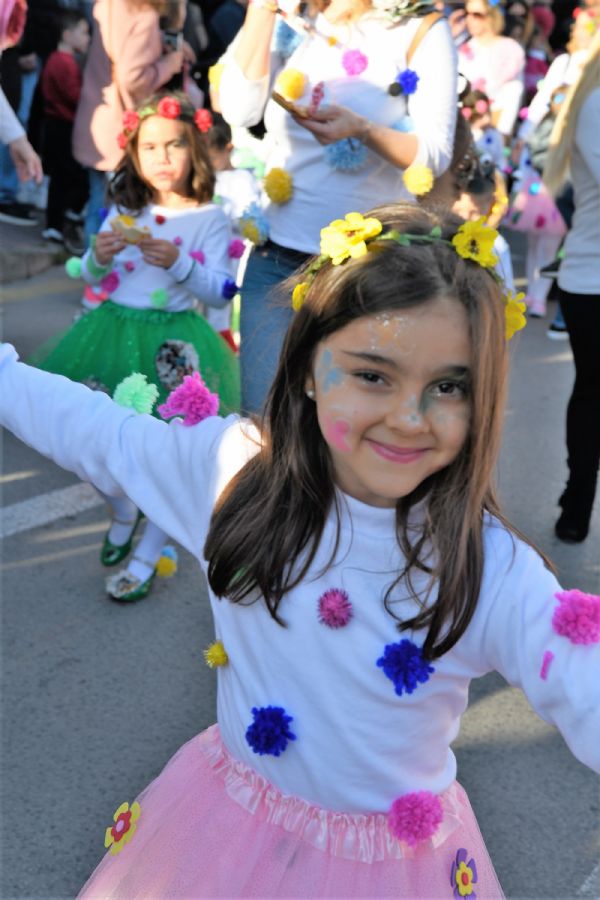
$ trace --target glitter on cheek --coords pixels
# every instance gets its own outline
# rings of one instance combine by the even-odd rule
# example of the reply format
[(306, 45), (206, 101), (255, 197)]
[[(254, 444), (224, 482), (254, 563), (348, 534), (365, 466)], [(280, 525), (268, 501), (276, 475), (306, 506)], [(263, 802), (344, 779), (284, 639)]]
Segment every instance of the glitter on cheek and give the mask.
[(351, 448), (347, 442), (346, 437), (350, 429), (350, 423), (343, 419), (334, 419), (328, 415), (323, 416), (323, 425), (324, 435), (327, 441), (336, 449), (342, 452), (350, 452)]

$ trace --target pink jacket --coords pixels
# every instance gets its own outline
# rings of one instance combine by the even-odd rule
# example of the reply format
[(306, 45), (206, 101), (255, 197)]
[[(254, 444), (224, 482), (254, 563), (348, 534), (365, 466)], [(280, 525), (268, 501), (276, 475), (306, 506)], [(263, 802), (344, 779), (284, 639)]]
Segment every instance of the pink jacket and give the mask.
[(96, 0), (93, 10), (94, 26), (91, 45), (85, 67), (81, 97), (74, 124), (73, 141), (74, 156), (82, 165), (103, 171), (111, 171), (116, 167), (122, 154), (117, 143), (117, 137), (122, 128), (121, 122), (123, 109), (134, 107), (169, 80), (171, 72), (162, 56), (162, 45), (157, 11), (147, 6), (137, 6), (127, 0)]

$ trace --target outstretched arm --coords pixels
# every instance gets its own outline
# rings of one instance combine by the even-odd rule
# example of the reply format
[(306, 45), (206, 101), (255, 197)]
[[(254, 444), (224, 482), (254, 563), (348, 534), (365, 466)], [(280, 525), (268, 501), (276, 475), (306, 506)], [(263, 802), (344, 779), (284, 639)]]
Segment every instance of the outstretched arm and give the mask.
[(116, 404), (106, 394), (92, 391), (61, 376), (46, 373), (19, 362), (14, 348), (5, 344), (0, 346), (0, 422), (27, 444), (109, 495), (125, 494), (160, 527), (200, 559), (216, 491), (224, 486), (217, 486), (216, 473), (222, 461), (219, 448), (225, 433), (234, 420), (212, 417), (191, 428), (177, 423), (168, 425), (148, 415), (139, 415)]

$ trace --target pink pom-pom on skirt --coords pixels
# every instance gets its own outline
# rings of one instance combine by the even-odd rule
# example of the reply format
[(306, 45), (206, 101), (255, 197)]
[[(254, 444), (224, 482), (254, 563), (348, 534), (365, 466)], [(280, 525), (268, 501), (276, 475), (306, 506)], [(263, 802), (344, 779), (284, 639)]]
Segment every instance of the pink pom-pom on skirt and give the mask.
[(444, 808), (444, 819), (434, 838), (412, 848), (399, 842), (390, 832), (386, 813), (366, 815), (332, 812), (280, 791), (254, 770), (231, 757), (223, 745), (216, 725), (184, 744), (161, 773), (137, 798), (142, 811), (132, 840), (118, 855), (107, 854), (83, 889), (79, 897), (139, 900), (143, 898), (282, 897), (323, 898), (418, 898), (451, 897), (450, 879), (453, 862), (459, 849), (466, 846), (477, 861), (477, 895), (481, 898), (503, 898), (502, 893), (465, 791), (456, 781), (438, 797)]

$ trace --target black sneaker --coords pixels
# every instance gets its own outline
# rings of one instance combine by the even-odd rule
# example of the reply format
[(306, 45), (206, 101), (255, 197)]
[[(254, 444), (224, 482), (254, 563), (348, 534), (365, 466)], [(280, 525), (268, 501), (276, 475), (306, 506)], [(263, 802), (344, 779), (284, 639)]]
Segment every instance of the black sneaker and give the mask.
[(85, 251), (86, 247), (82, 226), (69, 219), (65, 218), (65, 223), (63, 229), (64, 246), (69, 253), (78, 257), (82, 256)]
[(11, 203), (4, 203), (0, 204), (0, 221), (6, 222), (14, 225), (23, 226), (35, 226), (37, 223), (37, 218), (33, 208), (29, 205), (16, 202)]
[(540, 268), (538, 273), (543, 277), (550, 279), (556, 279), (558, 275), (561, 263), (561, 259), (557, 257), (557, 258), (547, 265)]

